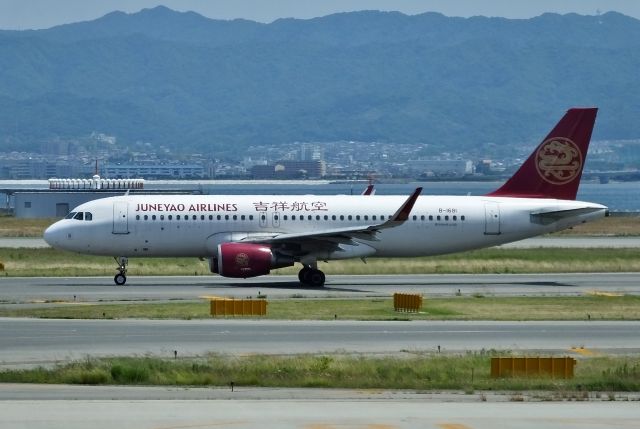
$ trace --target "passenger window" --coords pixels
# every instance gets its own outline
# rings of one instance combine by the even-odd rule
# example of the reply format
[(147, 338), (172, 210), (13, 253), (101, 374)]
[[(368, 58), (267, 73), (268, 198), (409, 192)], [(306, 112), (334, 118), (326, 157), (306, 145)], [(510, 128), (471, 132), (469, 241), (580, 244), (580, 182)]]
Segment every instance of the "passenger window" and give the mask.
[(449, 220), (449, 216), (447, 215), (445, 215), (445, 221), (448, 221)]
[(65, 219), (70, 219), (74, 218), (75, 214), (77, 213), (75, 212), (70, 212), (66, 217), (65, 215)]
[(316, 215), (316, 220), (320, 221), (319, 220), (321, 219), (320, 215)]
[(217, 215), (217, 220), (221, 220), (222, 219), (221, 215)]
[(75, 216), (74, 217), (75, 220), (83, 220), (83, 212), (77, 212)]
[(182, 218), (180, 217), (182, 216), (178, 215), (176, 216), (176, 220), (180, 220)]
[(438, 220), (436, 221), (440, 221), (441, 220), (441, 216), (439, 214), (436, 219)]
[(144, 220), (148, 220), (148, 215), (144, 215)]
[[(241, 220), (244, 221), (245, 219), (245, 215), (241, 215)], [(285, 219), (286, 221), (286, 217), (285, 215)]]
[(164, 220), (164, 215), (160, 215), (160, 220)]
[(237, 215), (233, 215), (233, 219), (234, 221), (237, 220)]
[(344, 220), (344, 215), (340, 215), (340, 220)]
[(208, 217), (208, 218), (210, 221), (213, 220), (213, 215), (210, 214)]
[(372, 215), (372, 220), (375, 221), (376, 221), (376, 215)]
[(253, 220), (254, 219), (253, 215), (249, 215), (249, 220)]
[(168, 220), (172, 220), (172, 215), (168, 215)]
[(192, 220), (195, 220), (193, 221), (197, 220), (197, 216), (195, 215), (193, 215), (192, 218)]
[(328, 215), (324, 215), (324, 219), (325, 221), (328, 220)]
[(348, 215), (348, 220), (351, 221), (352, 219), (352, 215)]
[(417, 219), (417, 215), (413, 215), (413, 220), (416, 221)]
[(85, 221), (91, 221), (92, 219), (92, 213), (90, 212), (85, 212)]
[(136, 215), (136, 220), (140, 220), (140, 215)]
[(152, 215), (152, 220), (155, 221), (156, 219), (156, 215)]
[(424, 221), (425, 220), (425, 216), (423, 215), (421, 215), (421, 221)]
[(336, 221), (334, 220), (336, 220), (336, 216), (334, 215), (332, 215), (332, 220)]
[(465, 216), (463, 214), (461, 217), (462, 222), (463, 221), (465, 220)]
[(454, 215), (453, 218), (454, 222), (455, 221), (457, 220), (457, 216)]
[(224, 217), (226, 221), (227, 220), (228, 222), (229, 218), (229, 215), (225, 215)]
[(292, 221), (295, 221), (296, 220), (296, 216), (294, 215), (292, 215), (291, 218)]
[(433, 221), (433, 215), (429, 215), (429, 221)]
[(364, 215), (364, 220), (367, 221), (368, 219), (368, 215)]
[(205, 220), (205, 215), (201, 215), (201, 220)]
[(308, 220), (312, 220), (312, 216), (310, 214), (308, 217)]

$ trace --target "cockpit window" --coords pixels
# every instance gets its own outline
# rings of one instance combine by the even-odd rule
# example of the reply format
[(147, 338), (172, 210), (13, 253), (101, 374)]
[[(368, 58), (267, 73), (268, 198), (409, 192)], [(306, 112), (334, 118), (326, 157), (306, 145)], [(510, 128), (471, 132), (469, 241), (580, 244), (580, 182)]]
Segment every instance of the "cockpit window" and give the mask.
[(85, 216), (84, 217), (85, 221), (91, 221), (92, 219), (92, 213), (90, 212), (85, 212)]
[(82, 215), (85, 213), (81, 212), (78, 212), (74, 217), (75, 220), (83, 220), (84, 216)]
[(75, 216), (76, 212), (70, 212), (69, 214), (65, 216), (65, 219), (71, 219)]

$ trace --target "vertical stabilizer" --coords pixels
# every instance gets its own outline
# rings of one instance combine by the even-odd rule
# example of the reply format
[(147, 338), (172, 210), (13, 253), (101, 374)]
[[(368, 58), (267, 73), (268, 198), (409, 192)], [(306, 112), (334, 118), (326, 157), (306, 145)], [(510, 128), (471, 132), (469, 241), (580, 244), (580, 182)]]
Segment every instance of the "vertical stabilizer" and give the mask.
[(550, 198), (570, 200), (575, 200), (578, 189), (597, 112), (597, 108), (573, 108), (568, 110), (564, 116), (514, 175), (501, 187), (488, 195), (504, 197), (542, 198)]

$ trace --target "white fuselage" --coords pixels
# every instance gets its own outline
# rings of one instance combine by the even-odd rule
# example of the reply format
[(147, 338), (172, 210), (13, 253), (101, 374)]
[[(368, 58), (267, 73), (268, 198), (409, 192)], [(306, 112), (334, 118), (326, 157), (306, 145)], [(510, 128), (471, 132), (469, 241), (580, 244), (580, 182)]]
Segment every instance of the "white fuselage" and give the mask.
[[(402, 196), (325, 196), (303, 195), (274, 196), (256, 195), (239, 196), (211, 195), (132, 195), (101, 199), (86, 203), (74, 209), (73, 213), (84, 212), (83, 220), (67, 218), (57, 222), (46, 231), (45, 240), (55, 247), (82, 253), (108, 256), (209, 257), (215, 254), (218, 244), (251, 238), (281, 234), (301, 233), (380, 224), (389, 218), (407, 198)], [(598, 204), (567, 200), (471, 196), (420, 196), (416, 202), (406, 222), (399, 226), (380, 230), (373, 239), (354, 238), (339, 250), (324, 254), (320, 248), (315, 256), (320, 260), (343, 259), (355, 257), (405, 257), (435, 255), (491, 246), (559, 230), (605, 216), (606, 207)], [(542, 221), (535, 215), (548, 212), (571, 214)]]

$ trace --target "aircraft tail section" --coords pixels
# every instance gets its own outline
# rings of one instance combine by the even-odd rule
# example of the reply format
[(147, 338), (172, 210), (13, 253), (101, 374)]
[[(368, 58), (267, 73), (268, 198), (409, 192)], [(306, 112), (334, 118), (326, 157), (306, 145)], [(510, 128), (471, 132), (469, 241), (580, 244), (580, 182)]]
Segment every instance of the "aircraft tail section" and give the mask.
[(550, 198), (570, 200), (575, 200), (586, 157), (597, 112), (597, 108), (573, 108), (568, 110), (564, 116), (513, 176), (501, 187), (487, 196), (533, 198)]

